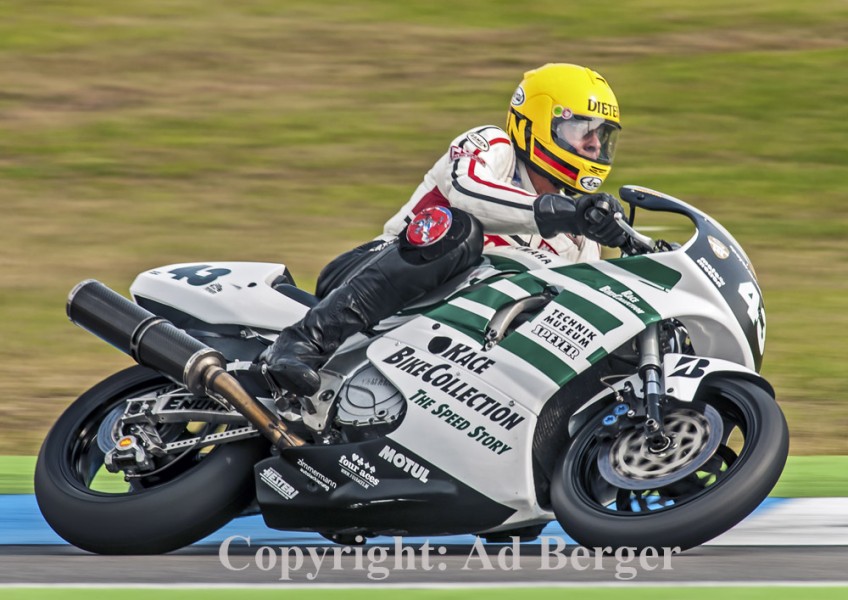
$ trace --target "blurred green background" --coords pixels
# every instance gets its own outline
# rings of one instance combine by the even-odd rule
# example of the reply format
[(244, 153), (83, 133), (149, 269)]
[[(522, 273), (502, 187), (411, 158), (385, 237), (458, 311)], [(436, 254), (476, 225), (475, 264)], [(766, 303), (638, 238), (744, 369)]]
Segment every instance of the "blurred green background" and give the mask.
[(159, 265), (200, 260), (285, 261), (303, 287), (311, 290), (319, 269), (335, 255), (376, 235), (455, 136), (476, 124), (503, 124), (509, 99), (524, 71), (550, 61), (581, 63), (599, 70), (612, 84), (621, 105), (624, 130), (607, 192), (627, 182), (656, 188), (701, 206), (735, 233), (754, 261), (767, 302), (768, 336), (764, 374), (775, 386), (790, 423), (793, 454), (848, 454), (845, 354), (848, 317), (845, 239), (848, 192), (848, 3), (844, 1), (629, 0), (621, 3), (464, 1), (151, 0), (122, 4), (110, 0), (40, 1), (7, 0), (0, 5), (0, 197), (3, 238), (0, 263), (0, 454), (34, 454), (52, 421), (79, 392), (131, 360), (68, 322), (63, 311), (67, 292), (81, 279), (96, 278), (124, 294), (137, 272)]

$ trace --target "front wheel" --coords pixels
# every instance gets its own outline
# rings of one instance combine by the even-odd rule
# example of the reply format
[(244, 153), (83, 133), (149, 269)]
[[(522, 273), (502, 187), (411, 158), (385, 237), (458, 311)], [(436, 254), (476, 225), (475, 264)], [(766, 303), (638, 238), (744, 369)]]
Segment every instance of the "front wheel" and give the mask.
[(552, 483), (552, 504), (558, 520), (568, 534), (585, 547), (678, 547), (685, 549), (701, 544), (728, 530), (756, 509), (774, 487), (783, 469), (788, 453), (788, 431), (783, 414), (771, 395), (753, 382), (737, 378), (724, 378), (705, 383), (694, 403), (681, 403), (667, 408), (664, 426), (673, 443), (667, 452), (650, 452), (639, 425), (620, 428), (612, 439), (606, 434), (603, 414), (588, 422), (558, 460)]
[[(79, 397), (59, 418), (42, 445), (35, 471), (35, 495), (44, 518), (58, 534), (70, 543), (88, 551), (104, 554), (153, 554), (166, 552), (192, 543), (212, 533), (242, 511), (254, 499), (252, 466), (268, 454), (269, 442), (255, 438), (213, 447), (193, 448), (169, 462), (159, 459), (153, 472), (132, 479), (129, 485), (120, 474), (109, 473), (104, 466), (105, 455), (117, 440), (120, 420), (128, 401), (144, 396), (169, 394), (191, 396), (162, 376), (144, 367), (133, 366), (106, 379)], [(156, 432), (165, 441), (187, 439), (194, 435), (191, 430), (194, 424), (167, 423), (158, 426)]]

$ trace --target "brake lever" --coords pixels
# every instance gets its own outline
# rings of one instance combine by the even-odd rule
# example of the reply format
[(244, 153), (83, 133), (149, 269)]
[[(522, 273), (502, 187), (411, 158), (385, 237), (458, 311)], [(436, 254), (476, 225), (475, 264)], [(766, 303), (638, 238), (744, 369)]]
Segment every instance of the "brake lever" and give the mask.
[(644, 235), (633, 229), (624, 217), (622, 213), (616, 212), (613, 217), (617, 224), (628, 236), (629, 245), (638, 252), (645, 253), (654, 251), (656, 245), (654, 240), (648, 236)]

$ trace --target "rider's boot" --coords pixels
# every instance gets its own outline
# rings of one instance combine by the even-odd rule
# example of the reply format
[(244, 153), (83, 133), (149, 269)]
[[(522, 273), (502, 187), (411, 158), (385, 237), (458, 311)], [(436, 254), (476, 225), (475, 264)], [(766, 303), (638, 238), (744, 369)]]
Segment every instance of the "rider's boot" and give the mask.
[(326, 359), (347, 337), (368, 327), (371, 319), (359, 308), (359, 299), (351, 286), (342, 286), (334, 291), (318, 304), (308, 311), (301, 321), (282, 330), (276, 341), (262, 356), (275, 380), (285, 389), (301, 395), (311, 395), (318, 391), (320, 384), (320, 377), (317, 372)]
[(268, 370), (280, 386), (289, 391), (302, 395), (314, 395), (320, 388), (319, 369), (327, 359), (349, 336), (369, 328), (478, 262), (483, 246), (482, 226), (474, 217), (456, 209), (432, 208), (420, 212), (396, 240), (372, 247), (369, 252), (351, 251), (363, 256), (353, 274), (309, 310), (301, 321), (283, 330), (275, 342), (259, 357), (268, 365)]

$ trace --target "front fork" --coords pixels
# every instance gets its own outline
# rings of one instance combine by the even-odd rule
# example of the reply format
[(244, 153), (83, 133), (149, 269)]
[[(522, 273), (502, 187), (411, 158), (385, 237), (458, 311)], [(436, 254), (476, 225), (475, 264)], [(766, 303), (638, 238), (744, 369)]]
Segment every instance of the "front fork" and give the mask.
[(641, 355), (639, 367), (639, 371), (643, 384), (646, 413), (647, 417), (644, 424), (645, 436), (649, 450), (654, 453), (660, 453), (668, 449), (672, 443), (671, 439), (664, 433), (664, 386), (661, 356), (660, 329), (657, 323), (652, 323), (640, 334), (637, 339)]

